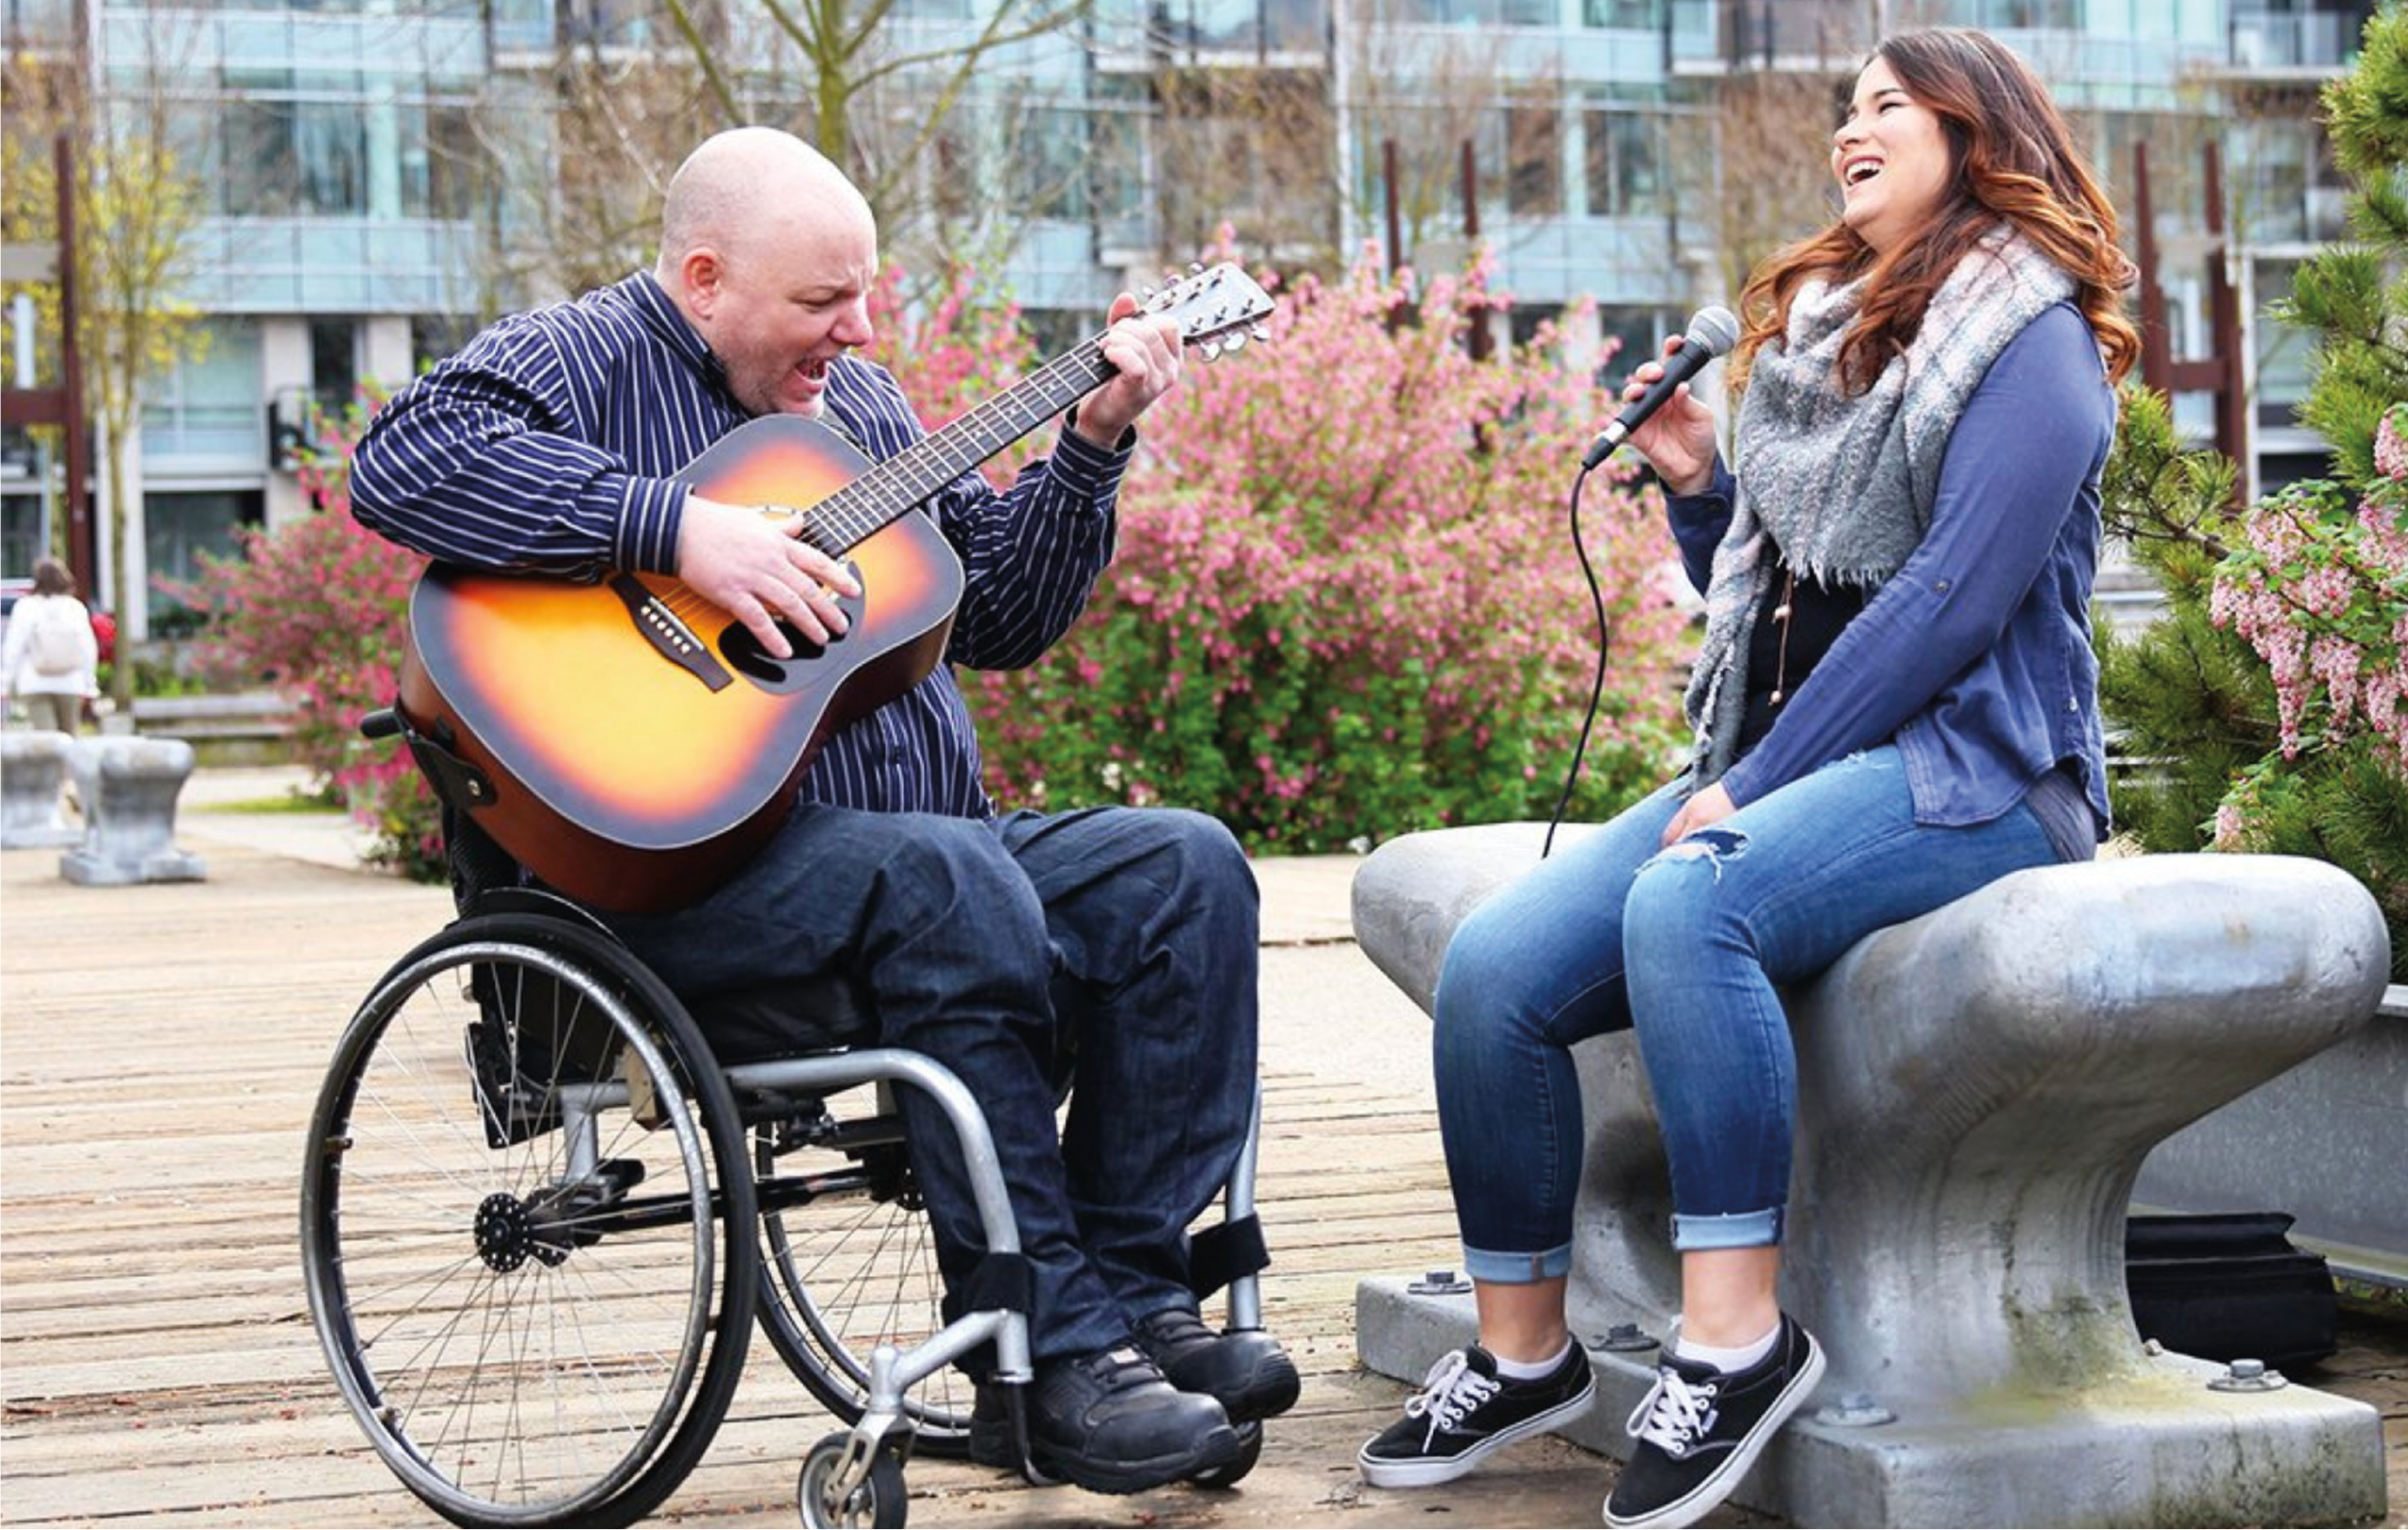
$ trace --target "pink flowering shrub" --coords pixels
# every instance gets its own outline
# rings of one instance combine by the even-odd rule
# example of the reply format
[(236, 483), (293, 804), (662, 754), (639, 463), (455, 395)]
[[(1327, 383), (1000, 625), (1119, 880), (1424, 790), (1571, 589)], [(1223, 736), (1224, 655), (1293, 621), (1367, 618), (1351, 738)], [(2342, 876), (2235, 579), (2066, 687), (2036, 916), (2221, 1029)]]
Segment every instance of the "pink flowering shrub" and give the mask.
[(271, 533), (249, 533), (240, 559), (203, 558), (203, 572), (182, 597), (210, 619), (197, 648), (202, 662), (216, 675), (272, 686), (294, 706), (293, 756), (348, 801), (356, 816), (375, 832), (369, 859), (425, 881), (443, 878), (443, 855), (434, 798), (401, 745), (364, 743), (357, 730), (361, 717), (395, 700), (408, 597), (425, 560), (367, 530), (350, 513), (347, 483), (352, 454), (381, 398), (365, 396), (340, 421), (321, 420), (319, 435), (328, 445), (308, 456), (299, 470), (300, 484), (320, 512)]
[[(1546, 815), (1554, 805), (1586, 702), (1594, 662), (1593, 615), (1563, 518), (1566, 495), (1601, 406), (1592, 383), (1561, 363), (1553, 334), (1511, 359), (1474, 363), (1462, 339), (1470, 316), (1498, 305), (1477, 270), (1465, 278), (1387, 280), (1367, 262), (1334, 283), (1300, 280), (1269, 322), (1269, 342), (1207, 366), (1192, 355), (1180, 386), (1151, 410), (1120, 501), (1117, 552), (1084, 620), (1046, 660), (1024, 671), (964, 676), (982, 723), (990, 788), (1005, 805), (1175, 804), (1218, 814), (1254, 849), (1320, 851), (1438, 825)], [(1660, 515), (1615, 464), (1587, 486), (1582, 527), (1611, 620), (1615, 661), (1575, 811), (1591, 816), (1621, 803), (1665, 767), (1676, 716), (1669, 652), (1681, 624), (1658, 576), (1672, 556)]]
[[(2362, 733), (2393, 771), (2408, 767), (2408, 402), (2388, 409), (2378, 425), (2374, 446), (2375, 476), (2358, 496), (2325, 479), (2295, 484), (2256, 505), (2240, 528), (2243, 541), (2218, 567), (2210, 604), (2210, 619), (2241, 635), (2266, 664), (2274, 687), (2281, 760), (2296, 761), (2304, 750), (2337, 749)], [(2248, 845), (2274, 763), (2270, 757), (2244, 774), (2215, 816), (2215, 842), (2226, 849)]]

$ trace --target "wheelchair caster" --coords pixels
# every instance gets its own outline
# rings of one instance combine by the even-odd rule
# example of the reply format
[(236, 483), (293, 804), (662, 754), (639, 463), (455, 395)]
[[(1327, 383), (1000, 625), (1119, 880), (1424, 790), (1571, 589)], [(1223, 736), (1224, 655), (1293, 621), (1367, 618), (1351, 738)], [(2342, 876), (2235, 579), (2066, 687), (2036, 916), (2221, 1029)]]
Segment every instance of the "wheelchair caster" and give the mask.
[(840, 1491), (839, 1483), (854, 1437), (848, 1431), (826, 1435), (810, 1449), (800, 1469), (798, 1491), (800, 1523), (811, 1530), (827, 1530), (831, 1527), (873, 1527), (883, 1530), (905, 1526), (908, 1502), (902, 1462), (895, 1451), (882, 1445), (872, 1453), (865, 1476), (848, 1491)]
[(1187, 1479), (1194, 1487), (1215, 1490), (1233, 1487), (1251, 1473), (1259, 1460), (1263, 1445), (1263, 1425), (1259, 1421), (1248, 1421), (1235, 1427), (1241, 1448), (1239, 1455), (1228, 1463), (1199, 1473)]

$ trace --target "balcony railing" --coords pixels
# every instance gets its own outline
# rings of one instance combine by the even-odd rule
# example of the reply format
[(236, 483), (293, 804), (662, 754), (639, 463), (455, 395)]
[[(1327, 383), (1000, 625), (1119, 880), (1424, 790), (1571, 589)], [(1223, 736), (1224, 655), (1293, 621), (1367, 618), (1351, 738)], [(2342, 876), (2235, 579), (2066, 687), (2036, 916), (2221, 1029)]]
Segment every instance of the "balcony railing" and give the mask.
[(433, 220), (302, 218), (217, 218), (205, 221), (198, 236), (190, 296), (208, 311), (234, 313), (327, 313), (340, 314), (466, 312), (475, 308), (473, 275), (478, 244), (470, 224)]
[(2338, 71), (2355, 61), (2365, 18), (2355, 13), (2321, 11), (2304, 14), (2235, 14), (2230, 24), (2230, 65), (2242, 71), (2304, 70)]

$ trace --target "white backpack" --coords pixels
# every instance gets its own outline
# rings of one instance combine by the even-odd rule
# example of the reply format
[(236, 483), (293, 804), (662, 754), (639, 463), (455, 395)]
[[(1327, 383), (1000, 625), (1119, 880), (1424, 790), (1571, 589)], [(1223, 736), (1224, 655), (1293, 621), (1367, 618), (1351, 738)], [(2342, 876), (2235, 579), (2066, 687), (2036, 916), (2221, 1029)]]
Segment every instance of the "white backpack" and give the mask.
[(36, 673), (49, 678), (77, 674), (84, 667), (85, 650), (74, 625), (74, 608), (58, 603), (46, 603), (29, 642), (29, 656)]

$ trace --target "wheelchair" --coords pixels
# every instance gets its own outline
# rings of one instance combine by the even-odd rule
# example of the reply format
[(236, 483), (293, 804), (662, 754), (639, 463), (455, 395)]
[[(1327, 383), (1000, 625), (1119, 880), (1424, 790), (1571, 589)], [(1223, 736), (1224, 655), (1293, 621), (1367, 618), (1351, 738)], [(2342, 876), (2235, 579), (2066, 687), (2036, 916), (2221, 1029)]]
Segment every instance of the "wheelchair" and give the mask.
[[(630, 1524), (658, 1507), (699, 1462), (730, 1405), (756, 1321), (792, 1374), (844, 1426), (809, 1448), (797, 1483), (803, 1525), (904, 1525), (906, 1465), (912, 1456), (966, 1457), (974, 1387), (955, 1363), (983, 1348), (1006, 1403), (1025, 1479), (1048, 1483), (1029, 1460), (1023, 1398), (1031, 1376), (1024, 1262), (988, 1126), (960, 1079), (922, 1054), (873, 1046), (843, 992), (733, 997), (691, 1010), (581, 907), (496, 874), (511, 864), (461, 813), (445, 813), (459, 919), (403, 956), (374, 986), (340, 1038), (311, 1117), (300, 1197), (301, 1245), (310, 1313), (339, 1391), (378, 1454), (409, 1491), (455, 1524), (518, 1526)], [(896, 1090), (920, 1089), (943, 1111), (970, 1173), (988, 1253), (968, 1290), (972, 1309), (947, 1319), (930, 1225), (906, 1154)], [(1261, 1327), (1257, 1274), (1267, 1261), (1252, 1205), (1257, 1137), (1250, 1132), (1225, 1193), (1226, 1220), (1193, 1239), (1199, 1298), (1225, 1287), (1229, 1329)], [(1193, 1480), (1208, 1489), (1235, 1485), (1259, 1459), (1261, 1425), (1245, 1424), (1238, 1459)], [(705, 1033), (777, 1036), (784, 1047), (721, 1060)], [(362, 725), (372, 737), (400, 731), (388, 713)]]

